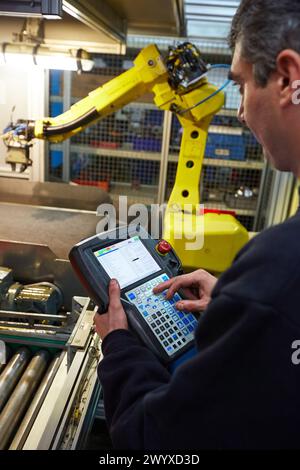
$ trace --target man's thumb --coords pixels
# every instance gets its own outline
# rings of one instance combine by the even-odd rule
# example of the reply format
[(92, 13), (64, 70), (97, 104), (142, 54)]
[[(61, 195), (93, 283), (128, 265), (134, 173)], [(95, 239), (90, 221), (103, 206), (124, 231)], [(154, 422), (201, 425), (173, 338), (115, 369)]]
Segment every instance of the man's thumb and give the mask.
[(118, 282), (115, 278), (110, 281), (109, 288), (110, 307), (115, 308), (116, 308), (121, 306), (120, 295), (120, 287)]

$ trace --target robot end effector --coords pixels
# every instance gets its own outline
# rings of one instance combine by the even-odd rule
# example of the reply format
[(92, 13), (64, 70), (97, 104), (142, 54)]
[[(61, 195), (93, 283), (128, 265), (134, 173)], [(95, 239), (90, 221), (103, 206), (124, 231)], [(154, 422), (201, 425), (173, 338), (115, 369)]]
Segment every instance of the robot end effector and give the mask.
[(34, 130), (35, 122), (28, 120), (18, 120), (14, 125), (12, 122), (4, 129), (2, 137), (3, 141), (7, 148), (6, 163), (10, 163), (14, 172), (17, 164), (20, 164), (20, 172), (26, 171), (26, 168), (32, 164), (32, 160), (30, 158), (30, 148), (33, 146), (32, 141), (34, 138)]

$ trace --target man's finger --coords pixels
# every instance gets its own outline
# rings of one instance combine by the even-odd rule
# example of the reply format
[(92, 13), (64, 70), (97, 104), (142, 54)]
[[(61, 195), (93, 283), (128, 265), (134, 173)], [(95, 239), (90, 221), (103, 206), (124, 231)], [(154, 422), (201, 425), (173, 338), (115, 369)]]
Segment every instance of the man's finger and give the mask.
[(178, 302), (175, 305), (178, 310), (185, 310), (191, 312), (197, 312), (202, 311), (206, 308), (206, 304), (201, 300), (182, 300)]
[(175, 278), (173, 278), (161, 283), (153, 288), (153, 292), (154, 294), (158, 294), (169, 288), (175, 280)]
[(160, 293), (165, 290), (169, 289), (166, 295), (167, 299), (173, 296), (177, 290), (178, 290), (182, 287), (190, 287), (192, 283), (190, 274), (185, 274), (168, 280), (160, 284), (153, 289), (153, 292), (156, 294)]
[(166, 299), (168, 300), (172, 298), (176, 292), (182, 288), (186, 287), (190, 288), (192, 283), (191, 278), (189, 274), (185, 275), (182, 275), (175, 278), (174, 277), (174, 281), (168, 290), (166, 294)]

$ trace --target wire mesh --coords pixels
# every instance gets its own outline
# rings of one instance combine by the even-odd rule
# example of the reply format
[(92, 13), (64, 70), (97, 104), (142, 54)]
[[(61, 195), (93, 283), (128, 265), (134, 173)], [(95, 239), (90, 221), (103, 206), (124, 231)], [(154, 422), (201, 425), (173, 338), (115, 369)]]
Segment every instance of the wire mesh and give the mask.
[[(237, 217), (248, 230), (253, 231), (261, 184), (264, 165), (261, 147), (251, 132), (240, 123), (237, 117), (237, 110), (239, 106), (240, 98), (237, 88), (230, 85), (225, 90), (225, 105), (219, 113), (214, 116), (210, 126), (202, 168), (199, 187), (200, 201), (208, 209), (217, 209), (234, 211)], [(177, 117), (173, 116), (172, 123), (166, 191), (166, 199), (168, 199), (174, 186), (182, 134), (182, 129)], [(220, 48), (213, 42), (203, 40), (198, 45), (202, 51), (204, 60), (210, 64), (230, 64), (231, 58), (228, 49)], [(213, 69), (208, 77), (209, 81), (219, 87), (227, 80), (228, 69)]]
[[(70, 144), (70, 180), (78, 184), (95, 185), (109, 191), (113, 198), (120, 194), (129, 196), (130, 202), (138, 202), (150, 204), (155, 202), (158, 190), (159, 172), (161, 153), (164, 112), (156, 108), (152, 101), (152, 95), (148, 94), (143, 97), (137, 102), (131, 103), (110, 116), (87, 128), (82, 132), (73, 137)], [(92, 72), (80, 75), (72, 74), (71, 97), (72, 104), (83, 98), (91, 91), (133, 66), (133, 61), (139, 50), (129, 50), (126, 56), (121, 56), (106, 54), (94, 57), (96, 66)], [(61, 167), (59, 163), (63, 164), (63, 150), (57, 145), (52, 145), (50, 153), (50, 178), (62, 177)], [(57, 107), (51, 107), (53, 111), (58, 111)]]
[[(78, 184), (98, 185), (110, 193), (114, 200), (119, 194), (127, 195), (131, 203), (138, 202), (148, 204), (155, 203), (157, 199), (162, 145), (164, 112), (156, 108), (152, 99), (152, 94), (148, 94), (73, 137), (70, 144), (70, 180)], [(236, 116), (240, 98), (237, 88), (230, 85), (226, 90), (226, 105), (214, 118), (210, 127), (199, 187), (200, 200), (208, 208), (233, 210), (248, 230), (253, 230), (258, 198), (261, 187), (261, 177), (264, 166), (261, 148), (250, 131), (242, 127)], [(71, 92), (71, 102), (74, 103), (86, 96), (92, 90), (132, 67), (134, 59), (140, 50), (148, 44), (156, 42), (163, 53), (170, 46), (179, 41), (168, 38), (150, 38), (130, 37), (126, 56), (106, 54), (95, 56), (95, 67), (92, 72), (80, 74), (72, 73)], [(171, 133), (165, 199), (168, 200), (175, 181), (182, 131), (179, 121), (173, 115)], [(224, 43), (216, 41), (196, 40), (196, 45), (201, 49), (206, 62), (212, 64), (230, 64), (230, 52)], [(62, 112), (63, 83), (62, 74), (56, 71), (51, 74), (50, 89), (50, 99), (52, 116)], [(61, 179), (63, 174), (62, 168), (64, 159), (62, 146), (51, 145), (49, 159), (50, 179)], [(215, 69), (210, 72), (209, 80), (217, 86), (221, 86), (227, 78), (228, 69)]]
[[(51, 70), (49, 77), (49, 89), (50, 93), (49, 102), (49, 109), (51, 117), (55, 117), (63, 112), (63, 95), (64, 91), (63, 74), (60, 70)], [(58, 181), (62, 180), (63, 170), (63, 153), (61, 147), (56, 147), (49, 144), (49, 174), (50, 180)]]

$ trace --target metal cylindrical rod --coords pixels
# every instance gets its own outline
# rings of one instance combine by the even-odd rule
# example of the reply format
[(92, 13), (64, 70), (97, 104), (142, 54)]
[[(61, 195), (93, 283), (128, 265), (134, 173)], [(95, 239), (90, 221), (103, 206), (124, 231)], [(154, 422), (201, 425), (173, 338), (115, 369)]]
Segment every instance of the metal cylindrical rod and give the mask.
[(44, 374), (49, 358), (49, 352), (42, 350), (35, 354), (21, 378), (10, 398), (6, 404), (0, 415), (0, 449), (5, 449), (10, 442), (13, 435), (23, 415), (25, 410), (41, 380), (43, 374)]
[(37, 408), (45, 393), (47, 389), (49, 383), (51, 383), (56, 371), (57, 366), (60, 360), (60, 352), (52, 361), (48, 368), (46, 373), (27, 411), (11, 444), (8, 450), (14, 450), (21, 449), (27, 436), (25, 433), (29, 431), (36, 416)]
[[(7, 365), (12, 355), (12, 352), (10, 347), (6, 344), (5, 345), (5, 349), (1, 351), (3, 353), (5, 357), (1, 356), (2, 361), (4, 359), (4, 362), (0, 364), (0, 375)], [(1, 346), (0, 345), (0, 350), (1, 350)]]
[(4, 344), (4, 348), (0, 346), (0, 352), (1, 360), (5, 360), (4, 361), (3, 363), (0, 363), (0, 376), (3, 370), (4, 370), (10, 359), (12, 354), (10, 347), (5, 343)]
[(13, 356), (1, 374), (0, 379), (0, 412), (10, 396), (12, 391), (16, 385), (25, 369), (29, 361), (30, 357), (30, 352), (28, 348), (22, 347)]

